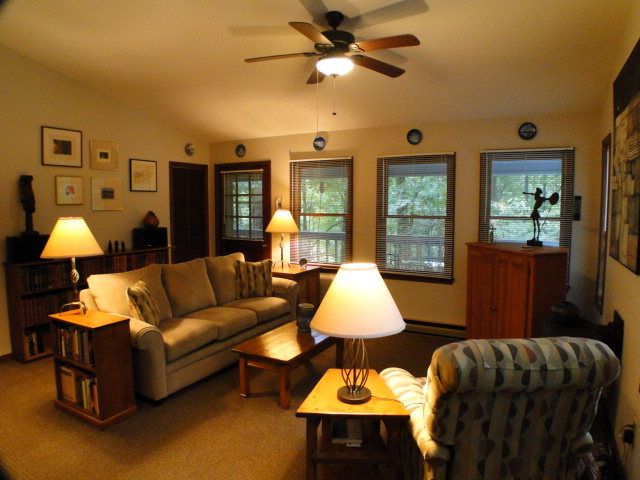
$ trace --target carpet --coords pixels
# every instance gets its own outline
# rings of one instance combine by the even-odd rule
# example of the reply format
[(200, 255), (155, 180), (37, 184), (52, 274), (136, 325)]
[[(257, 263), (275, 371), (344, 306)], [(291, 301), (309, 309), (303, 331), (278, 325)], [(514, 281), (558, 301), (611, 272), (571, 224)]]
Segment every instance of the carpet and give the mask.
[[(305, 420), (295, 417), (295, 411), (327, 368), (332, 368), (335, 355), (332, 347), (293, 372), (291, 380), (291, 409), (282, 411), (277, 405), (278, 377), (272, 372), (252, 369), (252, 396), (243, 399), (238, 393), (238, 367), (234, 365), (171, 396), (158, 405), (138, 398), (139, 411), (136, 415), (102, 432), (74, 417), (54, 408), (55, 388), (52, 362), (50, 358), (27, 364), (12, 361), (0, 362), (0, 461), (11, 480), (78, 479), (245, 479), (278, 480), (303, 479), (305, 468)], [(455, 340), (412, 333), (402, 333), (394, 336), (366, 341), (371, 367), (379, 371), (390, 366), (398, 366), (424, 377), (433, 349)], [(321, 471), (320, 478), (356, 478), (361, 476), (345, 467), (343, 473)]]

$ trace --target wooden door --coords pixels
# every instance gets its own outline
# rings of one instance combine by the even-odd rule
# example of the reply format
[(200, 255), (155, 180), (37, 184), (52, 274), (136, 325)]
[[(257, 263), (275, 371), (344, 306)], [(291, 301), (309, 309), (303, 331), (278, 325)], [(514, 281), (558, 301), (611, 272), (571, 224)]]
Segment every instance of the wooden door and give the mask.
[(208, 165), (178, 162), (169, 162), (171, 231), (172, 259), (173, 263), (184, 262), (192, 259), (209, 255), (208, 190)]
[(215, 165), (216, 233), (216, 255), (224, 255), (236, 252), (243, 252), (247, 261), (255, 261), (271, 257), (271, 234), (264, 231), (271, 217), (270, 198), (270, 161), (260, 161)]

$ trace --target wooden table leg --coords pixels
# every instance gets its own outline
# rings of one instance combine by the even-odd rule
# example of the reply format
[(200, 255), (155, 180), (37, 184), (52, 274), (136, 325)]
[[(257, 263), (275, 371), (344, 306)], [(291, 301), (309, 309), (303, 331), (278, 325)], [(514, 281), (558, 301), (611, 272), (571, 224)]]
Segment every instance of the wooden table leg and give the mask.
[(318, 417), (308, 417), (306, 427), (306, 480), (316, 480), (316, 466), (314, 456), (317, 451), (317, 431), (320, 420)]
[(284, 409), (288, 409), (290, 405), (290, 370), (288, 366), (281, 366), (278, 368), (279, 382), (279, 403), (280, 408)]
[(239, 386), (241, 396), (246, 397), (250, 396), (250, 385), (249, 370), (246, 357), (240, 354), (239, 359), (239, 378), (240, 388)]
[(340, 337), (336, 343), (336, 368), (342, 368), (343, 364), (344, 348), (344, 339), (341, 338)]
[(390, 480), (396, 480), (398, 477), (398, 472), (400, 448), (400, 430), (403, 422), (391, 421), (384, 421), (387, 432), (387, 448), (391, 461), (387, 466), (386, 478)]

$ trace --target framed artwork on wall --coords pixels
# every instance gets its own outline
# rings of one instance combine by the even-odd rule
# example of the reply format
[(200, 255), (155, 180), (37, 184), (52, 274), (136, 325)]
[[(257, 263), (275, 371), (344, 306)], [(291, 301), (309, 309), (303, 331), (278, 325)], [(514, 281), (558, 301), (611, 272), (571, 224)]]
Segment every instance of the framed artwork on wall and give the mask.
[(41, 126), (42, 165), (75, 167), (82, 168), (82, 132), (77, 130), (64, 129), (45, 126)]
[(149, 192), (157, 192), (157, 162), (152, 160), (132, 159), (130, 161), (130, 191)]
[(122, 203), (122, 180), (118, 178), (112, 178), (92, 177), (92, 208), (94, 211), (109, 210), (123, 210)]
[(638, 275), (640, 272), (639, 251), (640, 221), (640, 157), (637, 144), (640, 140), (640, 126), (636, 120), (640, 115), (640, 42), (639, 40), (613, 84), (614, 110), (613, 155), (611, 165), (610, 187), (611, 195), (611, 213), (609, 255)]
[(56, 192), (56, 205), (80, 205), (84, 203), (83, 194), (83, 177), (77, 176), (55, 176)]
[(116, 143), (103, 141), (91, 140), (90, 143), (90, 151), (91, 167), (92, 169), (113, 170), (117, 170), (117, 152), (118, 148)]

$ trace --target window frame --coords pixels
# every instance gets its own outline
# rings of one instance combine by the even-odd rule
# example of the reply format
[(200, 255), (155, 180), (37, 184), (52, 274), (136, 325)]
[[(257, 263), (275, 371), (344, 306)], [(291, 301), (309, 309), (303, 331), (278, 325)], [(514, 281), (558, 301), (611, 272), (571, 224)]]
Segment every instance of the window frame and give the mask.
[[(323, 158), (291, 160), (289, 165), (290, 183), (290, 205), (292, 216), (300, 229), (300, 215), (316, 217), (344, 217), (344, 259), (338, 263), (322, 262), (307, 258), (309, 265), (316, 265), (328, 270), (337, 270), (342, 263), (352, 262), (353, 246), (353, 157), (338, 157), (336, 158)], [(302, 201), (300, 189), (301, 179), (310, 177), (310, 175), (302, 175), (304, 169), (315, 169), (319, 171), (324, 168), (328, 169), (346, 166), (347, 192), (347, 211), (341, 214), (333, 213), (322, 213), (316, 212), (302, 214)], [(298, 261), (300, 257), (299, 248), (299, 241), (300, 233), (290, 235), (290, 257), (293, 262)]]
[[(574, 177), (575, 151), (574, 147), (562, 147), (559, 148), (519, 149), (497, 150), (485, 150), (480, 153), (480, 199), (479, 203), (480, 213), (479, 218), (478, 241), (483, 242), (489, 242), (489, 233), (492, 218), (501, 218), (491, 216), (492, 161), (510, 161), (561, 160), (560, 230), (558, 242), (560, 247), (570, 248), (571, 243), (574, 195)], [(495, 242), (500, 243), (499, 237)], [(522, 239), (523, 243), (528, 239)]]
[[(455, 184), (456, 152), (445, 152), (416, 155), (404, 155), (379, 157), (377, 161), (376, 228), (376, 265), (384, 278), (399, 279), (415, 281), (450, 284), (454, 282)], [(398, 216), (388, 214), (388, 189), (389, 167), (395, 165), (416, 164), (444, 164), (446, 168), (446, 181), (447, 185), (445, 215), (408, 215), (409, 218), (431, 219), (441, 219), (445, 220), (444, 247), (444, 269), (442, 273), (429, 270), (418, 271), (389, 268), (387, 264), (387, 219)]]

